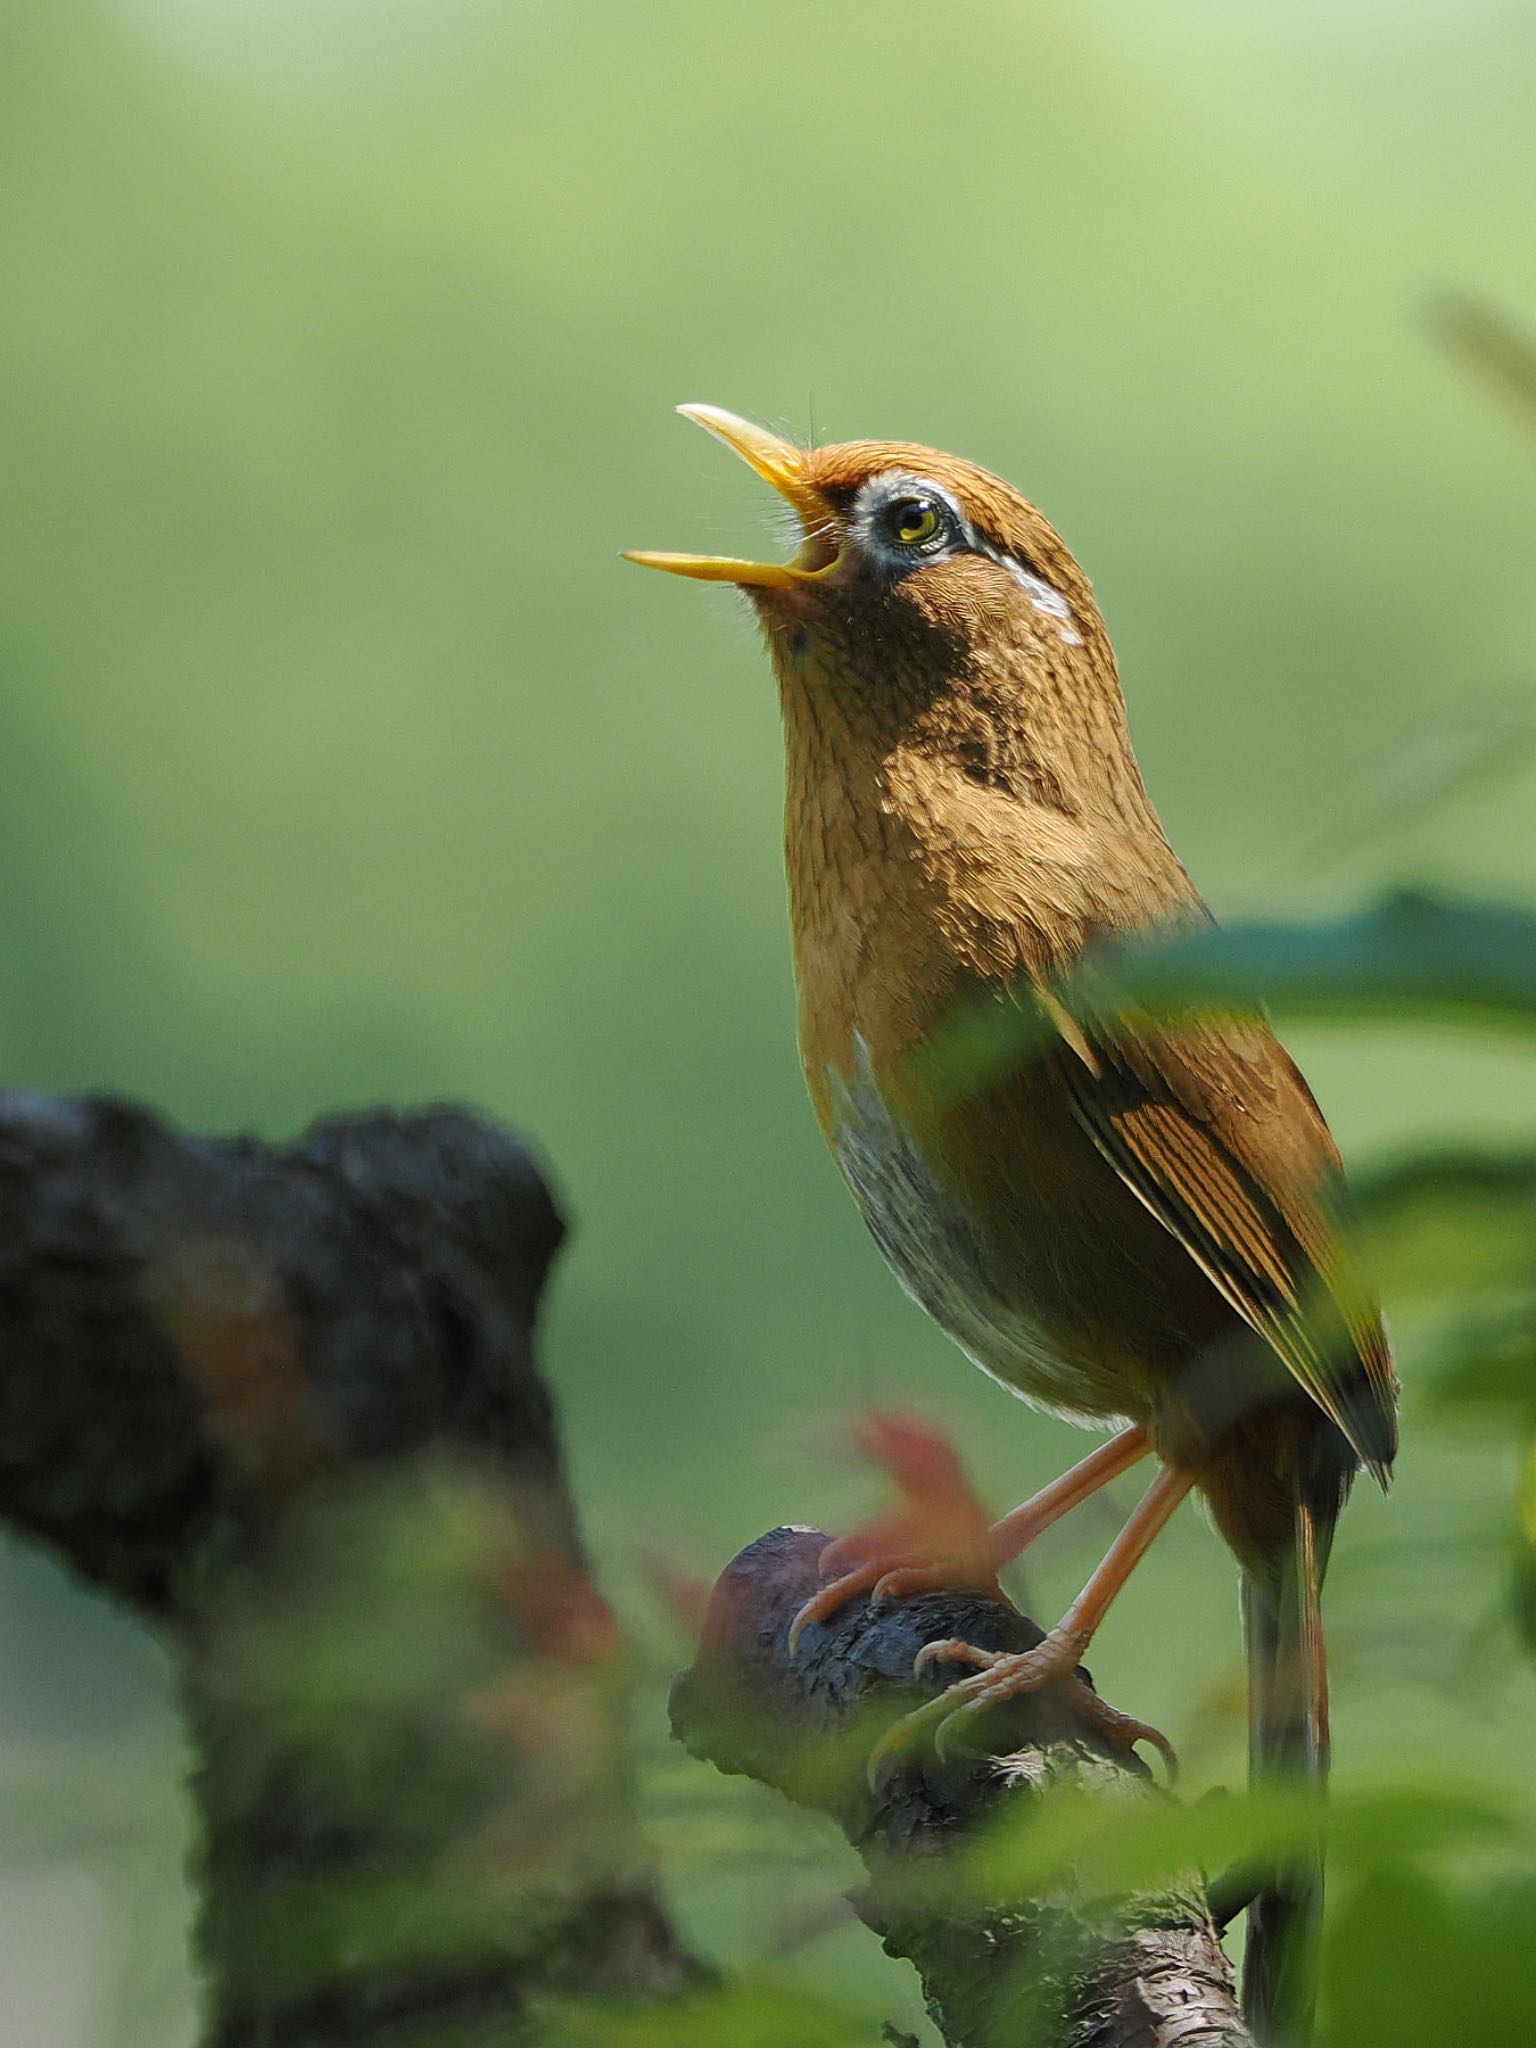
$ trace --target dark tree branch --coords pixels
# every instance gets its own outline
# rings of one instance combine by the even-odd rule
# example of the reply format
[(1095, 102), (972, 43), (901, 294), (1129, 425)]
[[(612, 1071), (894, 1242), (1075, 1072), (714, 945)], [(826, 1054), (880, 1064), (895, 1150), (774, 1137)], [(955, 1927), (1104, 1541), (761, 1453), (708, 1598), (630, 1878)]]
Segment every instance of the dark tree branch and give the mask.
[(1028, 1649), (1042, 1633), (1008, 1606), (971, 1594), (926, 1595), (877, 1609), (856, 1600), (826, 1628), (810, 1630), (794, 1660), (787, 1653), (788, 1622), (817, 1584), (816, 1559), (827, 1539), (817, 1532), (779, 1528), (741, 1552), (716, 1585), (696, 1663), (673, 1687), (673, 1726), (690, 1750), (728, 1772), (748, 1775), (835, 1819), (864, 1860), (870, 1882), (855, 1903), (892, 1953), (910, 1958), (920, 1972), (935, 2021), (953, 2048), (1016, 2048), (1054, 2042), (1062, 2048), (1251, 2048), (1234, 1999), (1232, 1975), (1199, 1884), (1129, 1899), (1109, 1927), (1068, 1898), (985, 1900), (954, 1868), (954, 1860), (982, 1821), (1029, 1825), (1031, 1807), (1046, 1787), (1077, 1786), (1136, 1801), (1160, 1796), (1140, 1762), (1110, 1748), (1075, 1716), (1059, 1689), (1028, 1696), (1000, 1709), (986, 1729), (987, 1743), (1014, 1753), (1008, 1778), (981, 1758), (940, 1766), (931, 1756), (915, 1760), (871, 1793), (862, 1762), (879, 1731), (947, 1681), (942, 1671), (921, 1685), (911, 1678), (913, 1657), (926, 1641), (953, 1634), (986, 1648)]
[(165, 1630), (181, 1652), (182, 1690), (199, 1758), (194, 1784), (203, 1822), (201, 1944), (216, 2048), (438, 2043), (473, 2048), (522, 2040), (529, 2004), (547, 1992), (670, 1990), (693, 1974), (665, 1923), (629, 1813), (617, 1637), (587, 1573), (531, 1337), (538, 1301), (564, 1226), (530, 1156), (508, 1136), (454, 1111), (332, 1120), (289, 1147), (180, 1138), (134, 1107), (102, 1099), (69, 1103), (0, 1096), (0, 1513)]

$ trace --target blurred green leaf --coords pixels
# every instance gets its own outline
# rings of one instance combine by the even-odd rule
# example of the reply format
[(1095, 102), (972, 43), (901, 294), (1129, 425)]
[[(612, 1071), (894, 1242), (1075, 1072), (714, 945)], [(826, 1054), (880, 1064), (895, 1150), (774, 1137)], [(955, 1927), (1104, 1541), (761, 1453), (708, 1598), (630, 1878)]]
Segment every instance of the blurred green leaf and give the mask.
[(1536, 2040), (1536, 1975), (1530, 1960), (1536, 1945), (1536, 1894), (1529, 1881), (1463, 1890), (1433, 1880), (1420, 1870), (1390, 1865), (1372, 1870), (1347, 1894), (1333, 1916), (1325, 1944), (1323, 2048), (1442, 2048), (1453, 2041), (1495, 2048)]
[(554, 2048), (725, 2048), (869, 2048), (880, 2039), (881, 2019), (834, 2003), (796, 1984), (765, 1976), (750, 1976), (697, 1993), (693, 1997), (639, 2006), (597, 2002), (559, 2006), (546, 2011), (543, 2038)]
[(1536, 339), (1483, 296), (1446, 290), (1430, 300), (1425, 309), (1426, 322), (1432, 332), (1455, 357), (1485, 380), (1502, 397), (1519, 405), (1528, 416), (1536, 417)]
[(1499, 1307), (1467, 1315), (1437, 1332), (1432, 1345), (1433, 1368), (1429, 1386), (1434, 1401), (1446, 1408), (1487, 1412), (1525, 1424), (1536, 1421), (1536, 1292)]
[(1386, 1861), (1418, 1862), (1452, 1847), (1518, 1834), (1521, 1824), (1492, 1791), (1444, 1786), (1404, 1786), (1337, 1794), (1325, 1803), (1305, 1787), (1267, 1787), (1245, 1794), (1210, 1798), (1181, 1809), (1170, 1802), (1091, 1799), (1068, 1793), (1047, 1798), (1029, 1812), (1026, 1824), (1004, 1822), (976, 1852), (969, 1874), (982, 1893), (1033, 1896), (1067, 1886), (1089, 1899), (1109, 1899), (1185, 1881), (1184, 1873), (1284, 1857), (1324, 1843), (1340, 1867), (1366, 1867)]
[(1516, 1627), (1528, 1654), (1536, 1655), (1536, 1435), (1530, 1435), (1522, 1447), (1515, 1486), (1515, 1538), (1511, 1593), (1511, 1601)]
[(1403, 889), (1356, 916), (1312, 924), (1255, 922), (1190, 934), (1144, 951), (1128, 947), (1114, 969), (1131, 1004), (1159, 1016), (1261, 1000), (1328, 1020), (1410, 1021), (1433, 1017), (1488, 1023), (1519, 1032), (1536, 1032), (1536, 913), (1518, 906), (1471, 900), (1447, 901), (1425, 892)]
[[(1471, 900), (1451, 903), (1418, 891), (1400, 891), (1356, 916), (1312, 924), (1253, 922), (1106, 947), (1091, 956), (1062, 992), (1068, 1007), (1107, 1035), (1117, 1018), (1166, 1025), (1187, 1017), (1250, 1010), (1262, 1002), (1331, 1022), (1407, 1023), (1454, 1020), (1536, 1035), (1536, 913), (1518, 907)], [(966, 1007), (933, 1037), (921, 1056), (921, 1076), (941, 1093), (975, 1093), (1054, 1042), (1054, 1030), (1029, 1000), (1008, 1000)]]
[(1416, 1155), (1354, 1179), (1355, 1204), (1366, 1226), (1372, 1271), (1388, 1297), (1466, 1296), (1476, 1290), (1536, 1280), (1536, 1151), (1507, 1152), (1462, 1149)]

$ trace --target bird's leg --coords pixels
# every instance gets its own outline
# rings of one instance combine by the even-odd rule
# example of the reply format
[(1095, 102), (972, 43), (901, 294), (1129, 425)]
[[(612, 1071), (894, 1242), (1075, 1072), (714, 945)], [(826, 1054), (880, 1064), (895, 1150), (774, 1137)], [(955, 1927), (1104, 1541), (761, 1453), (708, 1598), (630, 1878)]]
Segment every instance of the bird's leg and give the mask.
[(1140, 1427), (1127, 1427), (1068, 1471), (994, 1524), (991, 1533), (994, 1562), (999, 1569), (1018, 1556), (1035, 1538), (1065, 1514), (1150, 1453), (1152, 1445)]
[[(1140, 1427), (1126, 1428), (1036, 1494), (993, 1524), (986, 1537), (985, 1562), (949, 1557), (932, 1557), (913, 1550), (866, 1556), (819, 1589), (798, 1611), (789, 1629), (789, 1649), (792, 1656), (808, 1623), (824, 1622), (857, 1593), (868, 1592), (875, 1601), (980, 1582), (988, 1590), (995, 1588), (996, 1574), (1044, 1530), (1149, 1453), (1151, 1445)], [(835, 1540), (820, 1554), (819, 1571), (828, 1573), (858, 1554), (858, 1537)]]
[(917, 1669), (933, 1663), (970, 1663), (978, 1669), (890, 1728), (870, 1757), (871, 1782), (919, 1741), (930, 1738), (939, 1757), (945, 1757), (964, 1724), (1014, 1696), (1057, 1682), (1072, 1688), (1074, 1706), (1118, 1747), (1129, 1748), (1136, 1740), (1151, 1740), (1174, 1765), (1172, 1747), (1156, 1730), (1110, 1708), (1076, 1675), (1077, 1665), (1114, 1598), (1194, 1483), (1192, 1474), (1165, 1465), (1060, 1623), (1033, 1650), (1013, 1654), (982, 1650), (953, 1638), (929, 1644), (917, 1655)]

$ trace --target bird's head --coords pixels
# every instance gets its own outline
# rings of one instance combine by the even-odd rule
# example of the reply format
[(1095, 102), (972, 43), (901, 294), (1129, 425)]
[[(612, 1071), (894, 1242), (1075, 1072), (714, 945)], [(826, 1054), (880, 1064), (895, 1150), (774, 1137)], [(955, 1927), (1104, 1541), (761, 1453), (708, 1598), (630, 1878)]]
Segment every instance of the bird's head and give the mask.
[(782, 563), (635, 551), (628, 559), (676, 574), (737, 585), (757, 605), (785, 694), (835, 691), (848, 712), (890, 729), (947, 695), (1013, 698), (1020, 717), (1028, 714), (1028, 699), (1093, 696), (1106, 687), (1119, 703), (1113, 660), (1089, 583), (1059, 536), (1035, 507), (1012, 486), (969, 462), (911, 443), (853, 442), (806, 450), (718, 407), (686, 404), (679, 411), (723, 440), (781, 493), (799, 518), (802, 539), (792, 560)]
[[(895, 888), (937, 891), (986, 971), (1066, 957), (1098, 923), (1136, 923), (1191, 895), (1189, 880), (1166, 845), (1132, 752), (1113, 653), (1088, 581), (1046, 518), (1012, 486), (973, 464), (909, 442), (854, 442), (804, 449), (719, 408), (692, 404), (679, 409), (739, 453), (792, 507), (801, 530), (798, 551), (782, 564), (678, 554), (632, 553), (642, 565), (741, 588), (755, 603), (773, 659), (783, 706), (788, 758), (787, 848), (796, 929), (842, 928), (838, 904), (819, 878), (872, 861), (880, 874), (873, 901)], [(1111, 845), (1119, 897), (1106, 907), (1086, 884), (1104, 870)]]

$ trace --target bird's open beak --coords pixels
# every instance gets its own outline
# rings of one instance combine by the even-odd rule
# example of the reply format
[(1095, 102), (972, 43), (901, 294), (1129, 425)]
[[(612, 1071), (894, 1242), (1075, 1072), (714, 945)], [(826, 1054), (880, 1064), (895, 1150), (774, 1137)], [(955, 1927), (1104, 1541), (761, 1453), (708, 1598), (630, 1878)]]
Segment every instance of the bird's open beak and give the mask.
[(801, 520), (805, 537), (793, 563), (767, 564), (729, 558), (646, 551), (626, 551), (625, 558), (648, 567), (705, 580), (722, 581), (753, 588), (790, 590), (819, 579), (837, 564), (836, 515), (825, 497), (805, 480), (805, 456), (800, 449), (757, 425), (720, 408), (705, 404), (684, 404), (676, 410), (725, 442), (788, 501)]

